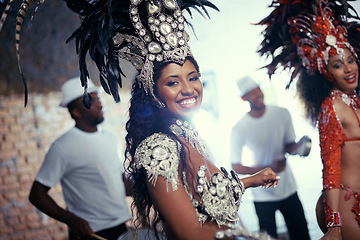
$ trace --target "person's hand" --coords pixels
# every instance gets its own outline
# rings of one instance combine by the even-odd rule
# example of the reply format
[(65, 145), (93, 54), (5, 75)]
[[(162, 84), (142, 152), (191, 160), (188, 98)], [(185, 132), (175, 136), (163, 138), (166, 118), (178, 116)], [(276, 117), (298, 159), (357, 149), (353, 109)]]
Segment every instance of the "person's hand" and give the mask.
[(297, 150), (297, 154), (300, 156), (304, 157), (308, 156), (311, 150), (312, 142), (311, 138), (307, 136), (303, 136), (299, 141), (297, 144), (298, 145)]
[(330, 227), (332, 228), (328, 228), (326, 233), (325, 234), (320, 240), (340, 240), (342, 239), (341, 234), (341, 227)]
[(271, 165), (270, 164), (270, 168), (276, 172), (277, 173), (284, 171), (284, 170), (286, 166), (286, 159), (282, 160), (277, 160), (273, 161)]
[(75, 216), (74, 215), (68, 223), (68, 225), (71, 231), (72, 235), (76, 236), (77, 239), (82, 239), (80, 240), (87, 239), (92, 239), (92, 234), (94, 233), (90, 227), (87, 221), (79, 217)]
[(266, 168), (262, 170), (244, 179), (243, 178), (244, 185), (246, 181), (246, 187), (255, 187), (262, 186), (262, 188), (268, 188), (272, 186), (274, 187), (278, 184), (278, 180), (281, 178), (270, 168)]

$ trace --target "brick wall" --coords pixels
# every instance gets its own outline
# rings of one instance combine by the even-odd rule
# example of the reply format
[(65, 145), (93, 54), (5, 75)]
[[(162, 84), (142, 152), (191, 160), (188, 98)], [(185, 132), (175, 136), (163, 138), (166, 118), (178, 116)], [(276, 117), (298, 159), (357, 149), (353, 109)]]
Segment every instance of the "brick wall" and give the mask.
[[(34, 178), (51, 143), (59, 136), (72, 126), (74, 122), (70, 117), (67, 110), (58, 106), (61, 99), (61, 94), (57, 92), (46, 94), (30, 94), (28, 105), (24, 108), (24, 96), (0, 96), (0, 240), (14, 240), (33, 239), (60, 240), (67, 239), (67, 226), (47, 216), (36, 209), (28, 200), (28, 195)], [(105, 120), (101, 127), (116, 133), (120, 142), (120, 151), (123, 151), (124, 125), (126, 121), (128, 92), (120, 93), (123, 101), (119, 104), (115, 104), (111, 97), (101, 92), (100, 96), (103, 104), (105, 115)], [(59, 183), (56, 188), (49, 191), (50, 195), (64, 208), (64, 203)]]

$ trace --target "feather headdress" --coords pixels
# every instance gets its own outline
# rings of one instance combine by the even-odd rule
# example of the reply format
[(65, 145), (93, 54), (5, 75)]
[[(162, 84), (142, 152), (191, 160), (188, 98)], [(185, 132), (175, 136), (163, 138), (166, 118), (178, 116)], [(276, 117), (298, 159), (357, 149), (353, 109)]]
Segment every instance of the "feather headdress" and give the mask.
[[(89, 107), (91, 103), (90, 95), (86, 93), (88, 73), (86, 59), (87, 53), (96, 64), (100, 74), (100, 82), (105, 91), (113, 96), (115, 101), (120, 101), (118, 87), (122, 85), (123, 73), (119, 61), (120, 57), (130, 61), (139, 72), (137, 80), (147, 93), (151, 95), (160, 103), (154, 94), (153, 68), (155, 62), (170, 62), (183, 63), (186, 57), (191, 55), (190, 48), (187, 43), (189, 39), (185, 29), (185, 24), (191, 25), (183, 16), (182, 11), (186, 10), (192, 17), (192, 8), (203, 15), (209, 16), (205, 6), (218, 10), (216, 6), (206, 0), (78, 0), (64, 0), (69, 8), (81, 17), (81, 24), (69, 38), (67, 42), (75, 39), (77, 51), (79, 56), (80, 75), (82, 84), (85, 88), (85, 106)], [(22, 20), (33, 0), (24, 0), (18, 12), (16, 32), (16, 46), (19, 61), (19, 45)], [(13, 0), (9, 0), (1, 19), (0, 28), (5, 20), (6, 15)], [(38, 5), (45, 1), (38, 0)]]
[(331, 77), (326, 70), (326, 65), (330, 56), (337, 54), (343, 57), (345, 48), (348, 48), (355, 56), (360, 50), (358, 41), (360, 33), (360, 25), (356, 22), (349, 22), (349, 18), (359, 19), (355, 9), (345, 0), (338, 1), (334, 0), (274, 0), (270, 6), (275, 8), (268, 16), (257, 24), (267, 26), (263, 32), (264, 39), (259, 50), (260, 55), (271, 56), (273, 60), (266, 66), (270, 77), (280, 67), (291, 70), (291, 77), (288, 86), (290, 85), (299, 72), (301, 68), (306, 68), (310, 74), (316, 71), (324, 75), (331, 81)]

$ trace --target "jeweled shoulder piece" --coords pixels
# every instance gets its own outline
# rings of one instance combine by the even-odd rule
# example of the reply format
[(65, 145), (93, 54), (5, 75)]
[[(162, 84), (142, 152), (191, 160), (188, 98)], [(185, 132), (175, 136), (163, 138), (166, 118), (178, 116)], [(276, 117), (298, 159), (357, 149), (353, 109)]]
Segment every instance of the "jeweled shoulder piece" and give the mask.
[(171, 131), (177, 136), (182, 136), (184, 137), (186, 142), (190, 144), (199, 154), (205, 157), (209, 158), (209, 154), (208, 154), (204, 145), (201, 141), (201, 139), (197, 131), (189, 122), (177, 119), (170, 127), (170, 131)]
[(140, 143), (136, 150), (134, 158), (136, 167), (138, 169), (143, 167), (147, 172), (148, 177), (150, 182), (155, 186), (158, 177), (161, 176), (165, 178), (167, 183), (167, 192), (168, 190), (168, 185), (170, 182), (173, 191), (177, 190), (179, 184), (178, 171), (181, 147), (181, 145), (167, 135), (162, 133), (155, 133), (148, 137)]
[(333, 90), (331, 93), (332, 96), (337, 96), (341, 97), (342, 101), (348, 106), (351, 107), (356, 110), (358, 108), (357, 104), (358, 98), (357, 94), (354, 92), (353, 94), (349, 95), (339, 90)]

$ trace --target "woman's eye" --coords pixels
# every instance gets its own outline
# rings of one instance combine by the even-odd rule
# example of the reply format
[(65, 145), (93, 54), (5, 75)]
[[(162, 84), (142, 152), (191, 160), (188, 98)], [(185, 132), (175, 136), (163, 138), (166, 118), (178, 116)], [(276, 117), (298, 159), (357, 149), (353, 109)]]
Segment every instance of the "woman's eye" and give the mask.
[(170, 81), (166, 83), (166, 86), (173, 86), (177, 84), (177, 81)]
[(189, 79), (191, 81), (195, 81), (199, 79), (199, 77), (198, 76), (194, 76)]
[(355, 61), (354, 58), (350, 58), (348, 61), (348, 63), (353, 63)]
[(334, 63), (333, 68), (337, 69), (341, 68), (341, 64), (335, 64)]

